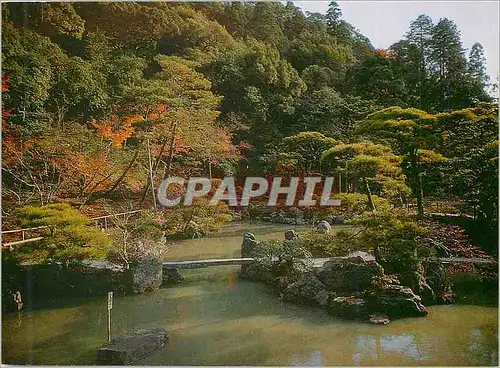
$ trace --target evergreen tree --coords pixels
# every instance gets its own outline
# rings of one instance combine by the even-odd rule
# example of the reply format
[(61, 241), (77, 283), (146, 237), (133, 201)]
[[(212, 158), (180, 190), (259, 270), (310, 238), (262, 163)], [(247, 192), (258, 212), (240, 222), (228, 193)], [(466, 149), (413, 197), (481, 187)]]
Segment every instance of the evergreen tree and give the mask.
[(471, 77), (480, 85), (484, 88), (488, 85), (489, 79), (489, 75), (488, 77), (485, 64), (486, 60), (484, 53), (484, 48), (480, 43), (476, 42), (472, 47), (469, 55), (468, 66), (468, 71)]
[(460, 37), (460, 33), (455, 23), (447, 18), (443, 18), (432, 28), (432, 36), (430, 42), (430, 57), (431, 77), (434, 83), (433, 97), (435, 98), (433, 109), (440, 111), (462, 107), (468, 97), (463, 95), (463, 84), (466, 73), (467, 63), (461, 41)]

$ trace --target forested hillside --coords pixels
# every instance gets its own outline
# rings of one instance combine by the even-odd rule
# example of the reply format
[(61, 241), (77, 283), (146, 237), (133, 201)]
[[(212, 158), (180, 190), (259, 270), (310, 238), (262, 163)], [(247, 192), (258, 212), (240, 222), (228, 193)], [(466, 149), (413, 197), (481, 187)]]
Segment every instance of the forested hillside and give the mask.
[[(392, 199), (396, 197), (407, 202), (416, 197), (420, 208), (423, 195), (447, 199), (459, 197), (490, 221), (496, 217), (497, 110), (486, 91), (488, 85), (483, 48), (477, 42), (467, 54), (460, 41), (460, 32), (451, 19), (432, 19), (422, 14), (408, 26), (407, 34), (387, 50), (378, 50), (352, 25), (344, 21), (338, 4), (332, 2), (326, 15), (305, 13), (291, 3), (123, 3), (11, 3), (2, 5), (2, 124), (3, 142), (2, 192), (4, 216), (17, 206), (67, 201), (81, 209), (103, 200), (150, 203), (148, 169), (152, 161), (157, 186), (166, 175), (186, 176), (263, 175), (271, 173), (341, 173), (341, 190), (365, 193), (370, 182), (375, 194)], [(339, 146), (335, 154), (322, 158), (323, 151), (336, 144), (350, 145), (368, 140), (388, 147), (377, 151)], [(355, 160), (370, 158), (364, 167)], [(338, 153), (350, 151), (338, 162)], [(306, 148), (319, 142), (317, 151)], [(398, 159), (387, 159), (387, 155), (397, 155)], [(385, 170), (396, 165), (398, 170)]]

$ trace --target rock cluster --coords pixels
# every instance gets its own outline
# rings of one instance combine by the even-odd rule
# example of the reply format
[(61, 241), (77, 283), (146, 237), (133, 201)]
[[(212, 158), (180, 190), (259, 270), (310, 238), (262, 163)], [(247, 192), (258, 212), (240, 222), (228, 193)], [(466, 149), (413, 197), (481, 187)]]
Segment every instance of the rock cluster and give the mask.
[[(301, 259), (294, 259), (255, 257), (255, 261), (245, 266), (242, 276), (248, 279), (264, 282), (277, 291), (283, 300), (298, 304), (319, 306), (326, 309), (328, 313), (342, 318), (366, 320), (374, 324), (386, 325), (392, 319), (407, 317), (427, 316), (427, 309), (422, 303), (420, 296), (416, 295), (409, 287), (401, 286), (397, 282), (373, 283), (373, 279), (384, 279), (384, 271), (381, 265), (371, 259), (366, 259), (359, 257), (332, 258), (318, 268), (311, 267), (307, 260)], [(252, 249), (256, 249), (258, 243), (252, 234), (245, 234), (243, 244), (245, 256), (252, 256)]]

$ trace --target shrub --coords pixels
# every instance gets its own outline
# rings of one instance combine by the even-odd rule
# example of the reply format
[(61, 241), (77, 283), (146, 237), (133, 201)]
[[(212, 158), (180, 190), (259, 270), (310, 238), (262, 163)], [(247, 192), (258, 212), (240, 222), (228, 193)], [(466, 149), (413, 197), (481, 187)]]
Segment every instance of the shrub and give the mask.
[(50, 204), (42, 207), (32, 206), (25, 206), (15, 211), (14, 216), (21, 227), (27, 227), (48, 226), (49, 230), (44, 234), (42, 241), (23, 244), (15, 248), (12, 252), (11, 256), (21, 262), (46, 263), (52, 261), (62, 262), (66, 265), (73, 261), (104, 258), (111, 241), (107, 235), (89, 225), (89, 219), (67, 204), (60, 203), (58, 204)]
[(221, 228), (224, 223), (231, 221), (231, 216), (229, 213), (229, 207), (224, 203), (219, 203), (214, 206), (210, 206), (207, 199), (203, 198), (195, 198), (191, 206), (183, 206), (173, 209), (169, 209), (164, 212), (164, 221), (163, 228), (166, 232), (167, 238), (191, 237), (191, 238), (203, 236), (209, 233), (216, 232)]
[(315, 257), (326, 257), (343, 256), (347, 254), (348, 252), (346, 240), (351, 234), (347, 231), (342, 230), (334, 233), (328, 233), (314, 229), (309, 229), (299, 233), (299, 238), (297, 241)]
[(434, 254), (435, 250), (433, 244), (425, 241), (428, 234), (428, 230), (406, 215), (401, 211), (394, 210), (390, 211), (378, 211), (375, 213), (367, 213), (348, 222), (354, 225), (360, 226), (362, 230), (350, 240), (349, 245), (351, 249), (374, 252), (378, 262), (389, 270), (397, 273), (415, 270), (418, 264), (424, 259)]

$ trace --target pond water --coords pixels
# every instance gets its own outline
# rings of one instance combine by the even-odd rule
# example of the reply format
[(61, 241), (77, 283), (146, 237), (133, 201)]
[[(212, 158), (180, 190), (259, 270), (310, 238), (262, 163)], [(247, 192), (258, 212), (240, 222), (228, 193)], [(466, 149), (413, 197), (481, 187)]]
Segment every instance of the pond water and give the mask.
[[(116, 336), (133, 330), (163, 327), (169, 332), (170, 341), (166, 346), (136, 363), (140, 365), (398, 365), (498, 365), (498, 308), (460, 305), (430, 307), (428, 317), (397, 320), (384, 327), (335, 319), (319, 309), (301, 307), (282, 302), (262, 285), (238, 279), (238, 265), (183, 271), (186, 279), (183, 283), (148, 294), (115, 298), (112, 314), (112, 335)], [(12, 364), (93, 364), (96, 351), (106, 340), (106, 298), (62, 303), (55, 307), (4, 316), (2, 326), (2, 362)], [(241, 239), (241, 231), (247, 231), (243, 224), (225, 229), (218, 237), (180, 242), (189, 251), (184, 255), (176, 248), (178, 259), (192, 258), (194, 248), (215, 244), (219, 246), (212, 257), (227, 256), (223, 243), (227, 243), (228, 252), (237, 252)], [(271, 226), (255, 231), (258, 238), (280, 236), (291, 226)], [(200, 253), (209, 254), (211, 249), (200, 249)]]

